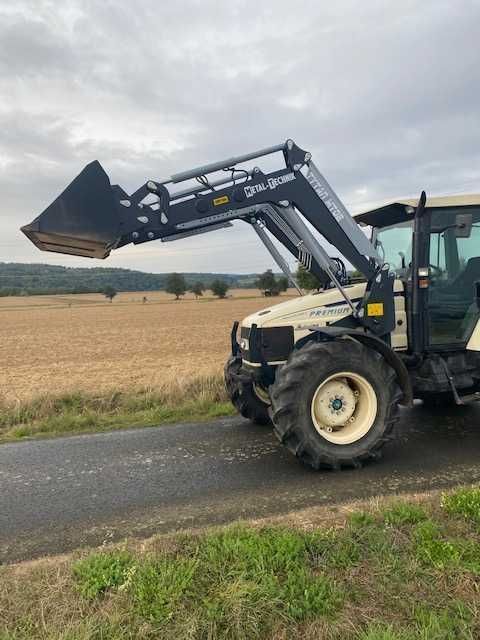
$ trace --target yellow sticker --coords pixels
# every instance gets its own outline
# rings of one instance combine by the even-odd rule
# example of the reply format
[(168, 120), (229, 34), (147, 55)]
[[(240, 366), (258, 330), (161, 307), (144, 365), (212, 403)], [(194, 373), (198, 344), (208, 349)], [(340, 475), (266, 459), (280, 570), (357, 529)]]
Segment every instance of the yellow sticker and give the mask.
[(228, 203), (229, 201), (229, 199), (227, 195), (223, 195), (225, 196), (216, 197), (218, 198), (213, 199), (213, 205), (216, 206)]
[(383, 316), (384, 314), (384, 310), (383, 303), (369, 303), (371, 304), (367, 304), (367, 316)]

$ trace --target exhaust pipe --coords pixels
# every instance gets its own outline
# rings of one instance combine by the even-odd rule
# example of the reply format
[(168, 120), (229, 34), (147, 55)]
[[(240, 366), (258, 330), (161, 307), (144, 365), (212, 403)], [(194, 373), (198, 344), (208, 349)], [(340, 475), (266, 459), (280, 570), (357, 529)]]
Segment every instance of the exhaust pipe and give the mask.
[(122, 239), (122, 213), (118, 205), (107, 174), (97, 160), (86, 166), (53, 203), (48, 206), (35, 220), (20, 229), (40, 250), (94, 258), (105, 259)]

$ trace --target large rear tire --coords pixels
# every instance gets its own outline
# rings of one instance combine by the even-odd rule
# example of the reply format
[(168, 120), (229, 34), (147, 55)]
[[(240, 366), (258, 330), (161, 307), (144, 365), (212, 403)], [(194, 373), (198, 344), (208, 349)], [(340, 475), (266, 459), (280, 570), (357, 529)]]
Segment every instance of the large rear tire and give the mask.
[(315, 469), (326, 468), (359, 467), (366, 461), (380, 458), (382, 448), (391, 438), (398, 411), (398, 403), (402, 395), (394, 371), (377, 352), (352, 340), (338, 340), (324, 343), (310, 342), (300, 349), (292, 352), (286, 364), (277, 370), (275, 384), (269, 389), (272, 403), (271, 413), (275, 433), (281, 442), (302, 461)]
[(269, 412), (270, 404), (268, 394), (262, 389), (254, 385), (253, 381), (245, 381), (239, 378), (240, 371), (242, 364), (242, 359), (237, 356), (231, 356), (227, 362), (224, 369), (225, 386), (231, 401), (234, 406), (241, 415), (257, 425), (266, 425), (271, 423)]

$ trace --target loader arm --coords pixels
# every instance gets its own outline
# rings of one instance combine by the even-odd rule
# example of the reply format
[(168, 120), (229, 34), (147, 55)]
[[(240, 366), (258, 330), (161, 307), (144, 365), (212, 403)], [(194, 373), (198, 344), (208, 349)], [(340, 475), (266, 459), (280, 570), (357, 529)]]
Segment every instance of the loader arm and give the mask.
[[(131, 243), (138, 244), (154, 240), (171, 241), (228, 226), (235, 220), (241, 220), (253, 225), (261, 237), (267, 230), (301, 263), (324, 283), (332, 281), (339, 289), (352, 310), (350, 322), (363, 327), (380, 336), (388, 336), (394, 325), (393, 277), (371, 243), (363, 233), (312, 161), (311, 154), (301, 149), (290, 139), (283, 144), (189, 170), (158, 181), (148, 181), (130, 196), (118, 185), (111, 185), (107, 175), (98, 161), (91, 162), (52, 204), (29, 225), (21, 229), (37, 247), (43, 250), (100, 258), (106, 258), (112, 250)], [(304, 219), (365, 276), (368, 282), (364, 299), (355, 307), (337, 278), (335, 265)], [(266, 174), (256, 166), (248, 170), (236, 166), (258, 158), (283, 153), (284, 167)], [(190, 181), (186, 188), (174, 191), (174, 185)], [(156, 202), (148, 202), (154, 195)]]

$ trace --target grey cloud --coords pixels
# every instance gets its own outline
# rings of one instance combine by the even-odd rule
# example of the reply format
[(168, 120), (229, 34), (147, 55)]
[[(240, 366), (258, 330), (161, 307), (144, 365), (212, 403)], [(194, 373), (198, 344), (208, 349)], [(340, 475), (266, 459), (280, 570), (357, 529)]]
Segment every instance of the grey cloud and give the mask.
[[(444, 0), (358, 3), (354, 0), (328, 4), (311, 1), (263, 3), (201, 1), (120, 3), (70, 0), (64, 3), (22, 1), (0, 8), (0, 185), (2, 200), (1, 218), (6, 238), (4, 252), (8, 259), (84, 263), (76, 259), (38, 253), (21, 238), (16, 228), (44, 208), (90, 159), (99, 158), (113, 180), (132, 190), (149, 177), (159, 177), (199, 164), (257, 148), (292, 137), (313, 153), (319, 167), (353, 210), (390, 197), (416, 194), (424, 187), (431, 193), (480, 190), (480, 127), (479, 122), (480, 80), (477, 26), (480, 21), (480, 1), (466, 0), (453, 4)], [(252, 270), (270, 263), (247, 230), (240, 226), (236, 233), (222, 232), (165, 247), (153, 244), (145, 248), (125, 248), (111, 257), (111, 264), (155, 270)]]
[(27, 19), (17, 15), (11, 20), (3, 19), (0, 24), (0, 40), (2, 44), (0, 55), (0, 70), (3, 74), (7, 73), (12, 76), (16, 75), (27, 77), (37, 74), (44, 75), (50, 75), (72, 67), (74, 57), (70, 48), (69, 42), (60, 34), (52, 33), (48, 26), (39, 20)]

